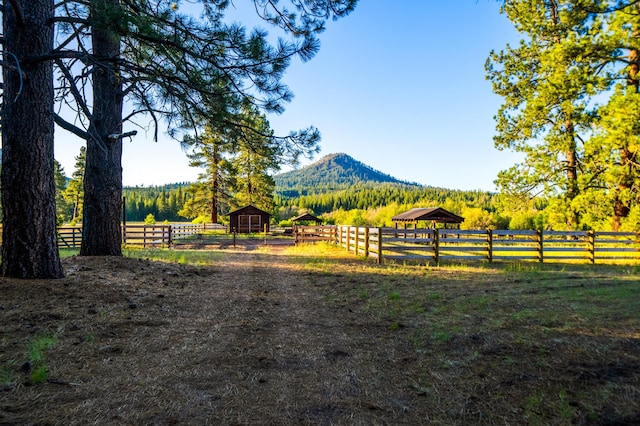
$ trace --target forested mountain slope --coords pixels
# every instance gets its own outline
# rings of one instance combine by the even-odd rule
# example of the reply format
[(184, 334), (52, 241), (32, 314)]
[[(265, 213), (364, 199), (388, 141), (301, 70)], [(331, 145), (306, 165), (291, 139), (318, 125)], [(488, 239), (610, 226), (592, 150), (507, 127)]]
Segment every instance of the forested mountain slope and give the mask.
[(302, 195), (312, 188), (314, 192), (326, 192), (334, 190), (343, 189), (359, 184), (388, 183), (415, 186), (419, 186), (418, 184), (401, 181), (389, 175), (374, 169), (344, 153), (328, 154), (316, 162), (297, 170), (282, 173), (274, 176), (276, 187), (276, 192), (289, 196)]

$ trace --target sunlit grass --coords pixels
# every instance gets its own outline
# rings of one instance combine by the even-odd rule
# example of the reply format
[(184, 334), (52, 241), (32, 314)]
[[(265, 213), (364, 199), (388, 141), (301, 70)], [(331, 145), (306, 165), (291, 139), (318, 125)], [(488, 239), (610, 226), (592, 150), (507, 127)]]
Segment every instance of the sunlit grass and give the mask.
[(128, 257), (175, 263), (183, 264), (204, 265), (209, 265), (224, 258), (224, 253), (211, 250), (179, 250), (152, 248), (128, 248), (123, 250), (123, 255)]
[(80, 250), (79, 248), (60, 248), (59, 250), (59, 254), (61, 258), (65, 258), (69, 257), (76, 256), (79, 254)]

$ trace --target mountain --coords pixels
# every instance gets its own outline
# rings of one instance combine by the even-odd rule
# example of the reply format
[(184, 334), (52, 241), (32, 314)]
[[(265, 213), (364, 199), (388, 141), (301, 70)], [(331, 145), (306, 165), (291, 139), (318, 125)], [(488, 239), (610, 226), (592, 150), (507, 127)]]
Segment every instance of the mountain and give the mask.
[(343, 153), (328, 154), (316, 162), (297, 170), (282, 173), (274, 176), (276, 187), (279, 192), (284, 192), (296, 188), (313, 188), (317, 190), (328, 191), (345, 188), (360, 184), (378, 184), (383, 183), (416, 186), (421, 185), (401, 181), (389, 175), (379, 171)]

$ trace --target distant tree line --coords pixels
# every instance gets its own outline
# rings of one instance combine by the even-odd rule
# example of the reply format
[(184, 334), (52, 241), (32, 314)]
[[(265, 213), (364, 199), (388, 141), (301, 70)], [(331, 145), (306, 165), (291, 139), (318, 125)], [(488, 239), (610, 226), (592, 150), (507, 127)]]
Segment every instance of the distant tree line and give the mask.
[[(354, 185), (348, 188), (332, 192), (325, 192), (309, 193), (309, 189), (287, 190), (276, 195), (276, 203), (281, 206), (295, 206), (312, 211), (316, 214), (322, 214), (340, 210), (366, 209), (385, 206), (394, 203), (402, 205), (420, 204), (424, 207), (435, 206), (441, 206), (448, 202), (463, 205), (472, 205), (489, 210), (494, 209), (491, 205), (494, 196), (490, 193), (481, 191), (470, 191), (452, 190), (440, 188), (409, 185), (380, 183), (376, 184), (363, 183)], [(286, 196), (293, 193), (306, 194), (297, 196)]]
[(180, 183), (170, 185), (146, 187), (123, 187), (123, 197), (125, 204), (126, 221), (137, 222), (142, 222), (151, 214), (157, 223), (166, 221), (171, 222), (184, 221), (187, 219), (179, 214), (185, 204), (192, 196), (186, 191), (187, 183)]

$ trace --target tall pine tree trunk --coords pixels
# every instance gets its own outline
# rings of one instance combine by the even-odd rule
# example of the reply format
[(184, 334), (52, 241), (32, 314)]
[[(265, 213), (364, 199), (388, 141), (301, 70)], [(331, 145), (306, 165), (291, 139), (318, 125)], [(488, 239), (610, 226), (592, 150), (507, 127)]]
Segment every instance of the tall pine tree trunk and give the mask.
[(53, 75), (51, 62), (38, 60), (39, 56), (49, 54), (53, 48), (53, 0), (16, 0), (3, 2), (3, 27), (4, 45), (2, 131), (2, 165), (1, 180), (3, 213), (2, 276), (22, 278), (61, 278), (63, 274), (58, 252), (56, 230), (54, 163)]
[(93, 114), (90, 135), (87, 141), (86, 166), (84, 179), (83, 238), (80, 254), (85, 256), (106, 255), (121, 256), (122, 233), (120, 224), (122, 192), (122, 168), (121, 164), (122, 150), (122, 112), (123, 106), (122, 83), (118, 70), (118, 60), (120, 56), (120, 37), (112, 29), (118, 25), (119, 0), (92, 0), (91, 5), (92, 31), (92, 48), (96, 63), (93, 70)]

